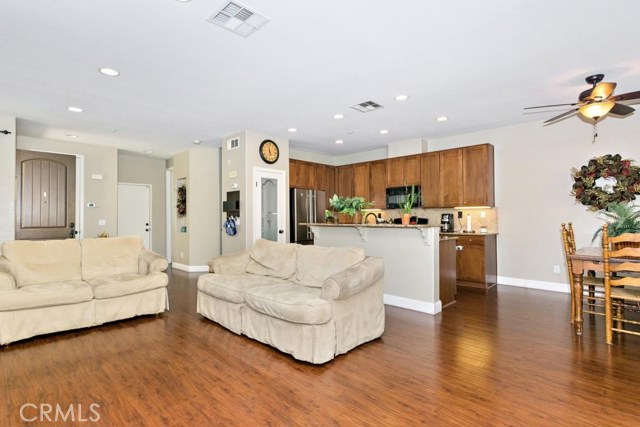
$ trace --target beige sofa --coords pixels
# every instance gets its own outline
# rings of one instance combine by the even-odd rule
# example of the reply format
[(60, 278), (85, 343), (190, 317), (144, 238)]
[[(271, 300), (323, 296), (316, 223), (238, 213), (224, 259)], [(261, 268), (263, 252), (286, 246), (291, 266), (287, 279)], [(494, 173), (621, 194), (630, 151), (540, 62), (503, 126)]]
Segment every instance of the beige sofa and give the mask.
[(252, 249), (243, 252), (217, 257), (210, 262), (211, 273), (200, 276), (198, 282), (197, 309), (199, 313), (238, 334), (242, 334), (290, 354), (297, 359), (317, 364), (324, 363), (364, 343), (381, 336), (384, 330), (385, 315), (383, 301), (384, 266), (382, 258), (366, 257), (361, 248), (329, 248), (276, 243), (259, 239)]
[(168, 309), (167, 285), (169, 279), (163, 271), (168, 267), (166, 259), (144, 248), (140, 237), (116, 237), (112, 238), (101, 238), (34, 241), (10, 241), (3, 243), (0, 259), (0, 345), (39, 335), (73, 329), (93, 326), (139, 315), (162, 313)]

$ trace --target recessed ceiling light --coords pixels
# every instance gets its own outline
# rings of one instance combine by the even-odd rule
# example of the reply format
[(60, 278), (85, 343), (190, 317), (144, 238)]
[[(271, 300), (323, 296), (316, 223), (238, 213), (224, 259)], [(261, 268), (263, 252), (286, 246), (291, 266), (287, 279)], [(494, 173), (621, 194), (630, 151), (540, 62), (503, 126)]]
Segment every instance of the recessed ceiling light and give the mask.
[(153, 153), (153, 150), (145, 150), (144, 153), (149, 154)]
[(394, 100), (395, 99), (397, 101), (404, 101), (408, 99), (409, 97), (410, 96), (403, 94), (402, 94), (395, 96)]
[(293, 133), (298, 131), (298, 129), (296, 128), (290, 128), (289, 127), (288, 132), (292, 132)]
[(347, 133), (351, 135), (352, 134), (355, 132), (351, 130), (350, 129)]
[(195, 139), (194, 138), (193, 143), (197, 145), (201, 144), (201, 140), (197, 139)]
[(101, 68), (99, 69), (100, 73), (101, 73), (108, 76), (117, 76), (121, 74), (117, 71), (117, 70), (109, 68)]
[(336, 142), (334, 143), (338, 144), (342, 144), (344, 141), (339, 139), (334, 141)]
[(192, 0), (177, 0), (175, 1), (182, 2), (189, 2)]
[(116, 129), (111, 129), (111, 132), (115, 133), (119, 131)]
[(78, 113), (83, 112), (83, 109), (79, 107), (71, 106), (67, 108), (67, 109), (72, 112), (76, 112)]
[(448, 120), (448, 117), (446, 116), (440, 116), (436, 118), (436, 121), (443, 122)]
[(78, 135), (72, 134), (67, 134), (67, 137), (72, 138), (78, 138)]
[(381, 134), (388, 134), (389, 132), (389, 130), (383, 129), (378, 132)]
[(344, 115), (339, 113), (338, 114), (334, 114), (333, 117), (335, 119), (343, 119), (344, 117)]

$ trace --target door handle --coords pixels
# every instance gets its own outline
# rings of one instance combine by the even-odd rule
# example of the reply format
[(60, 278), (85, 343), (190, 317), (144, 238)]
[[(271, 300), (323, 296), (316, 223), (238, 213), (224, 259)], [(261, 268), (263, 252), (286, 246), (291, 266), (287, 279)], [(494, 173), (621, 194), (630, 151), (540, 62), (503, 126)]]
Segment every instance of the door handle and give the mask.
[(284, 232), (285, 231), (281, 229), (279, 230), (278, 231), (279, 234), (283, 234)]

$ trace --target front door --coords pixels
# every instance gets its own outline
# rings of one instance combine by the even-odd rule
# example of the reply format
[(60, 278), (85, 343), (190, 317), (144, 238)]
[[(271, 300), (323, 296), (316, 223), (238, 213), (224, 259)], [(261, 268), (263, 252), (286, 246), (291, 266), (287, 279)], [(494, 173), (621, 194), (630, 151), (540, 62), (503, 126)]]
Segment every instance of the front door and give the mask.
[(145, 248), (151, 248), (151, 186), (142, 184), (134, 184), (118, 183), (118, 236), (141, 236)]
[(16, 150), (16, 178), (17, 182), (16, 203), (16, 240), (62, 239), (75, 237), (75, 188), (76, 174), (75, 170), (76, 156), (37, 152), (21, 150)]

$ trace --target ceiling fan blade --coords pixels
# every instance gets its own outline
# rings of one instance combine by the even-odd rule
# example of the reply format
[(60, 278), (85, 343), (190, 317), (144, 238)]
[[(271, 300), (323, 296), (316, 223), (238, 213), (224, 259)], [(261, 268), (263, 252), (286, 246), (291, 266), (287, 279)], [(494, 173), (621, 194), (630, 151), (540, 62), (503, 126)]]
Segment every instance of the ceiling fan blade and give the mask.
[(560, 119), (568, 116), (578, 111), (580, 109), (576, 108), (568, 111), (557, 116), (551, 118), (545, 121), (544, 124), (550, 123), (556, 121)]
[(547, 108), (563, 106), (573, 106), (580, 105), (577, 103), (566, 103), (564, 104), (560, 104), (544, 105), (540, 106), (526, 107), (524, 108), (525, 110), (541, 108)]
[(617, 102), (609, 112), (611, 114), (617, 115), (620, 116), (626, 116), (634, 112), (636, 110), (635, 109), (626, 105), (622, 104), (617, 104)]
[(611, 82), (599, 82), (593, 89), (589, 97), (591, 99), (599, 100), (608, 98), (613, 92), (618, 84)]
[(622, 101), (626, 101), (631, 100), (640, 99), (640, 91), (634, 91), (636, 92), (631, 92), (614, 96), (610, 100), (615, 102)]

